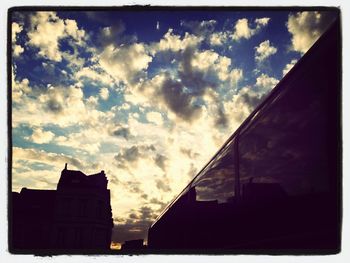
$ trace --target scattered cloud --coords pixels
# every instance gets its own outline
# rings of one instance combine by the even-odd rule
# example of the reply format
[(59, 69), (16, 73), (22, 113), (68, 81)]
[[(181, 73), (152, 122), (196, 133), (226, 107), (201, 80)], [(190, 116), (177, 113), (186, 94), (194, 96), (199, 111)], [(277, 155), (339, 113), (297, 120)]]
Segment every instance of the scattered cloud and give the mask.
[(22, 160), (35, 161), (40, 160), (40, 161), (49, 165), (53, 165), (57, 167), (63, 167), (63, 163), (68, 163), (72, 165), (78, 169), (82, 169), (83, 166), (81, 161), (78, 159), (67, 155), (48, 152), (41, 150), (29, 148), (25, 149), (26, 148), (13, 147), (13, 159), (16, 160)]
[(265, 17), (266, 18), (261, 18), (255, 19), (255, 27), (253, 28), (250, 27), (249, 23), (247, 18), (238, 19), (234, 27), (234, 32), (232, 36), (231, 36), (233, 40), (239, 40), (243, 38), (248, 39), (259, 32), (262, 28), (263, 27), (267, 26), (270, 19)]
[(150, 122), (154, 123), (158, 125), (162, 125), (163, 123), (163, 119), (162, 115), (158, 112), (148, 112), (146, 115), (147, 120)]
[(149, 154), (155, 151), (155, 147), (152, 145), (133, 145), (132, 147), (128, 148), (126, 148), (121, 151), (114, 157), (119, 167), (123, 168), (127, 168), (129, 165), (133, 166), (137, 165), (139, 160), (143, 158), (147, 158)]
[(125, 23), (122, 20), (118, 19), (113, 19), (113, 20), (109, 26), (105, 26), (101, 28), (100, 29), (96, 40), (98, 48), (101, 52), (105, 48), (111, 45), (117, 46), (126, 45), (130, 45), (137, 42), (137, 36), (135, 35), (130, 35), (125, 33), (126, 29)]
[(125, 138), (127, 140), (131, 138), (132, 136), (131, 131), (130, 133), (130, 129), (131, 128), (127, 127), (120, 126), (119, 125), (109, 133), (111, 133), (111, 135), (115, 136), (119, 136)]
[(88, 79), (93, 81), (103, 83), (101, 84), (111, 86), (114, 84), (114, 80), (113, 79), (110, 75), (103, 71), (98, 68), (94, 67), (84, 67), (75, 72), (75, 77), (77, 80), (81, 80)]
[(302, 12), (299, 12), (295, 14), (290, 14), (288, 18), (287, 24), (288, 31), (292, 34), (291, 45), (291, 49), (298, 52), (305, 53), (314, 43), (327, 28), (330, 24), (334, 17), (331, 12), (322, 12), (314, 11), (312, 12), (306, 11)]
[(59, 18), (55, 12), (37, 12), (30, 17), (31, 27), (27, 35), (29, 39), (28, 44), (31, 46), (39, 48), (39, 55), (45, 58), (55, 61), (62, 61), (62, 53), (60, 50), (60, 46), (59, 41), (64, 38), (71, 37), (77, 44), (81, 45), (84, 41), (85, 31), (78, 29), (76, 21), (67, 19), (65, 20)]
[(283, 70), (283, 76), (285, 76), (294, 66), (297, 62), (297, 60), (295, 59), (293, 59), (289, 62), (291, 63), (286, 64), (285, 68)]
[(178, 65), (177, 72), (175, 76), (168, 72), (162, 72), (150, 79), (143, 81), (137, 86), (129, 88), (126, 99), (133, 104), (146, 104), (158, 107), (159, 109), (170, 113), (168, 117), (173, 120), (181, 120), (190, 123), (192, 123), (200, 118), (202, 111), (202, 107), (198, 102), (206, 94), (208, 90), (215, 90), (224, 82), (235, 87), (243, 77), (243, 69), (235, 68), (231, 65), (231, 59), (225, 56), (221, 56), (212, 50), (199, 51), (191, 46), (178, 52), (177, 61)]
[(183, 27), (188, 29), (194, 34), (198, 36), (208, 37), (214, 30), (217, 23), (217, 21), (213, 20), (205, 20), (203, 21), (182, 21), (181, 24)]
[(39, 127), (37, 127), (33, 129), (33, 131), (32, 135), (27, 139), (29, 139), (35, 143), (39, 144), (48, 143), (53, 140), (53, 139), (55, 136), (55, 134), (50, 131), (45, 131), (41, 128)]
[(255, 47), (255, 59), (256, 61), (261, 62), (265, 60), (269, 57), (277, 52), (277, 48), (271, 45), (269, 40), (265, 40), (258, 45), (260, 46)]
[(270, 18), (266, 17), (262, 18), (259, 18), (255, 19), (255, 23), (258, 25), (263, 26), (267, 26), (270, 20)]
[(77, 45), (83, 45), (84, 43), (85, 35), (85, 31), (81, 29), (79, 29), (76, 21), (74, 20), (69, 19), (65, 19), (64, 21), (65, 25), (65, 31), (68, 37), (69, 36), (70, 36), (76, 41)]
[(228, 118), (235, 121), (231, 123), (230, 127), (236, 127), (251, 113), (261, 100), (263, 94), (259, 94), (259, 92), (256, 92), (251, 86), (246, 86), (239, 90), (238, 94), (233, 95), (232, 99), (224, 103), (224, 109), (228, 116)]
[(167, 166), (168, 158), (163, 155), (159, 154), (157, 154), (154, 160), (156, 165), (162, 169), (164, 171), (165, 171)]
[(23, 54), (24, 48), (20, 45), (19, 45), (16, 43), (18, 34), (23, 31), (23, 26), (22, 26), (15, 22), (13, 22), (12, 25), (12, 49), (13, 55), (14, 57), (18, 57), (22, 52)]
[(192, 48), (198, 46), (204, 39), (200, 36), (196, 36), (187, 32), (186, 32), (184, 36), (182, 37), (173, 33), (173, 29), (169, 28), (167, 32), (159, 42), (154, 44), (151, 49), (153, 54), (157, 52), (168, 51), (176, 52), (187, 49), (187, 48), (192, 47)]
[(261, 75), (257, 77), (256, 82), (256, 86), (260, 88), (262, 93), (264, 93), (270, 91), (279, 81), (275, 78), (271, 77), (266, 74), (261, 74)]
[(23, 30), (23, 27), (17, 23), (15, 22), (13, 22), (12, 25), (12, 43), (14, 43), (16, 41), (17, 35), (18, 34)]
[(16, 81), (15, 78), (15, 73), (12, 66), (12, 96), (13, 102), (17, 104), (21, 103), (24, 97), (32, 92), (32, 89), (29, 84), (30, 84), (28, 79), (26, 78), (25, 78), (20, 81)]
[(99, 56), (99, 62), (101, 66), (106, 72), (112, 76), (119, 82), (123, 82), (127, 84), (133, 84), (139, 81), (144, 76), (144, 72), (148, 67), (149, 63), (152, 61), (152, 57), (148, 54), (144, 45), (140, 43), (134, 43), (129, 45), (117, 46), (111, 44), (105, 48)]
[(156, 182), (156, 187), (160, 190), (166, 192), (172, 191), (171, 190), (171, 188), (169, 186), (168, 182), (167, 182), (163, 179), (157, 179)]
[(212, 34), (211, 35), (209, 39), (209, 43), (213, 46), (220, 46), (225, 44), (227, 40), (227, 33), (225, 32), (216, 32)]
[(86, 128), (81, 131), (77, 132), (73, 132), (69, 134), (66, 136), (59, 136), (55, 138), (54, 142), (58, 144), (58, 145), (70, 147), (79, 151), (79, 152), (92, 154), (96, 154), (99, 152), (103, 139), (106, 134), (105, 134), (97, 129), (86, 129)]
[(180, 152), (186, 156), (187, 158), (192, 159), (197, 158), (199, 155), (199, 153), (193, 152), (193, 150), (189, 148), (180, 148)]
[(29, 87), (29, 82), (23, 80), (20, 82), (15, 80), (16, 98), (16, 104), (14, 105), (13, 118), (13, 125), (16, 126), (21, 123), (25, 123), (33, 126), (37, 126), (51, 124), (57, 125), (63, 128), (72, 125), (82, 126), (84, 125), (100, 127), (102, 121), (103, 122), (109, 120), (113, 117), (111, 112), (103, 112), (96, 109), (97, 104), (92, 97), (85, 99), (83, 90), (77, 86), (72, 85), (68, 87), (60, 86), (50, 86), (46, 89), (33, 89)]
[(108, 88), (101, 88), (99, 94), (102, 100), (107, 100), (109, 96), (109, 92)]

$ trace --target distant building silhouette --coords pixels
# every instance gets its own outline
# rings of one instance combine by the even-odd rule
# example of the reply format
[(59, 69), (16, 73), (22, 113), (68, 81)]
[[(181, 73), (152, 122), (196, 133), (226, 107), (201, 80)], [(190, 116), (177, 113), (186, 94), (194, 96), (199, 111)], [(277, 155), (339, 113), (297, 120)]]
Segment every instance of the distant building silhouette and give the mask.
[(108, 181), (103, 170), (99, 173), (87, 176), (80, 171), (68, 170), (66, 164), (65, 168), (62, 172), (57, 186), (57, 190), (41, 190), (22, 188), (20, 193), (12, 192), (12, 249), (63, 249), (67, 250), (72, 249), (110, 249), (111, 235), (113, 224), (110, 202), (110, 192), (107, 188)]
[(341, 207), (341, 144), (340, 109), (341, 79), (340, 30), (339, 18), (330, 27), (230, 137), (213, 157), (174, 200), (166, 207), (149, 229), (148, 236), (148, 248), (154, 251), (169, 251), (173, 253), (185, 251), (203, 252), (224, 251), (224, 253), (279, 252), (304, 254), (311, 250), (317, 253), (336, 253), (340, 251)]
[(130, 250), (135, 249), (142, 249), (146, 248), (143, 244), (144, 240), (142, 239), (138, 239), (134, 240), (131, 240), (125, 241), (122, 245), (121, 249), (123, 250), (130, 249)]

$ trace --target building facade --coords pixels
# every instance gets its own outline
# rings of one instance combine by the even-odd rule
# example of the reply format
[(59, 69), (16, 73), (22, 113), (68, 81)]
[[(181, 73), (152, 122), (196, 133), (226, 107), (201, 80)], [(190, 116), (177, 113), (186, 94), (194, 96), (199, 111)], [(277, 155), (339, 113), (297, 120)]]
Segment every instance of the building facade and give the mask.
[(80, 250), (89, 249), (105, 250), (110, 248), (113, 223), (110, 201), (110, 192), (107, 188), (108, 181), (104, 171), (91, 175), (86, 175), (80, 171), (68, 170), (66, 165), (61, 174), (56, 190), (39, 190), (23, 188), (20, 193), (12, 193), (12, 247), (15, 249), (60, 249), (67, 250), (76, 249)]

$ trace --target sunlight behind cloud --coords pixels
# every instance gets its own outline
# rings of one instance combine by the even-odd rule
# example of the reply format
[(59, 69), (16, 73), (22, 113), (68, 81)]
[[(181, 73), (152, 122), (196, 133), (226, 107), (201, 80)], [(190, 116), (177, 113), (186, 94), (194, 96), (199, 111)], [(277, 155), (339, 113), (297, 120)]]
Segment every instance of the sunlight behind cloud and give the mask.
[[(190, 20), (173, 13), (166, 17), (145, 13), (146, 20), (139, 22), (132, 11), (128, 17), (120, 13), (98, 12), (90, 14), (60, 11), (50, 12), (25, 12), (12, 19), (12, 116), (13, 160), (12, 180), (13, 190), (18, 191), (23, 187), (54, 189), (65, 162), (73, 169), (91, 174), (104, 170), (108, 178), (111, 191), (111, 203), (115, 225), (113, 240), (115, 249), (126, 239), (144, 238), (148, 227), (165, 207), (190, 181), (250, 113), (296, 62), (301, 56), (319, 36), (331, 21), (328, 14), (317, 12), (298, 13), (276, 12), (238, 13), (234, 11), (220, 15), (208, 12), (199, 13)], [(272, 26), (281, 39), (277, 39), (270, 30)], [(289, 43), (295, 53), (287, 48), (285, 43)], [(264, 64), (257, 71), (256, 64)]]

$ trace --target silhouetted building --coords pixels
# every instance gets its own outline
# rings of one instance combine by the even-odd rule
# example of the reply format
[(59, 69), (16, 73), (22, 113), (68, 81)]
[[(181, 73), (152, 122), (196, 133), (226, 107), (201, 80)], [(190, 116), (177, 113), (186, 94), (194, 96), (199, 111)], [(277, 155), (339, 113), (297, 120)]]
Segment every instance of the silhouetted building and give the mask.
[(131, 240), (125, 241), (122, 245), (121, 249), (123, 250), (128, 249), (133, 250), (133, 249), (137, 250), (146, 248), (145, 247), (143, 244), (144, 240), (142, 239), (137, 239), (135, 240)]
[(189, 251), (193, 249), (207, 253), (212, 249), (216, 251), (232, 252), (257, 251), (271, 252), (288, 251), (287, 253), (304, 253), (310, 249), (323, 253), (334, 253), (340, 250), (341, 178), (340, 77), (340, 27), (338, 18), (330, 27), (231, 136), (222, 147), (181, 193), (164, 210), (150, 228), (148, 234), (148, 247), (154, 250)]
[(56, 190), (38, 190), (23, 188), (20, 193), (14, 192), (12, 194), (12, 242), (13, 248), (23, 249), (28, 248), (37, 249), (50, 248), (51, 246), (52, 234), (54, 218), (56, 194)]
[(14, 249), (110, 249), (111, 237), (113, 223), (110, 202), (110, 192), (107, 188), (108, 181), (104, 172), (87, 176), (83, 173), (79, 171), (67, 170), (67, 164), (62, 172), (57, 186), (57, 190), (38, 190), (23, 188), (20, 193), (12, 192), (12, 244)]
[(242, 185), (242, 191), (241, 196), (242, 200), (246, 201), (247, 202), (272, 202), (275, 200), (273, 199), (278, 199), (282, 200), (282, 199), (287, 197), (287, 195), (283, 188), (282, 188), (280, 184), (276, 183), (255, 183), (251, 181)]

